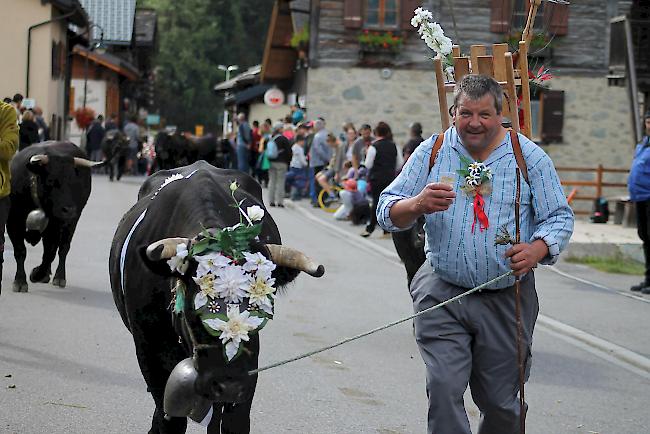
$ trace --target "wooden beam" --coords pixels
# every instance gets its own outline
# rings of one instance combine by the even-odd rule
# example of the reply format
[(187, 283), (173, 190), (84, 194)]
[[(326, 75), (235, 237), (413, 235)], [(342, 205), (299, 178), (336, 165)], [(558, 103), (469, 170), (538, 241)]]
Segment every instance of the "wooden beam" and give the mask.
[(507, 83), (506, 92), (508, 96), (508, 103), (512, 128), (515, 132), (519, 132), (519, 122), (517, 104), (517, 98), (514, 74), (514, 67), (512, 61), (512, 55), (509, 51), (505, 55), (506, 63), (506, 67)]
[(522, 127), (522, 134), (532, 140), (532, 116), (530, 98), (530, 90), (528, 72), (527, 49), (527, 43), (524, 41), (519, 41), (519, 56), (518, 63), (520, 75), (522, 95), (522, 106), (524, 118), (524, 124)]
[(506, 81), (505, 60), (505, 54), (509, 49), (508, 43), (503, 44), (493, 44), (492, 52), (493, 56), (493, 62), (494, 78), (498, 81)]
[(452, 45), (452, 56), (455, 57), (460, 57), (461, 55), (460, 46), (458, 45)]
[(438, 96), (440, 111), (441, 123), (443, 131), (447, 130), (450, 125), (448, 109), (446, 95), (444, 78), (444, 74), (442, 65), (442, 61), (438, 56), (434, 60), (434, 67), (435, 71), (437, 88), (438, 92)]
[(483, 75), (494, 76), (493, 63), (493, 57), (490, 55), (483, 56), (477, 56), (478, 73)]
[(454, 57), (454, 69), (455, 81), (458, 82), (466, 75), (470, 73), (469, 57)]
[(485, 55), (487, 51), (485, 45), (472, 45), (470, 48), (470, 58), (471, 66), (470, 64), (472, 74), (478, 74), (478, 56)]
[(260, 75), (260, 82), (264, 83), (265, 79), (266, 71), (269, 65), (272, 46), (272, 41), (275, 30), (278, 15), (278, 11), (279, 7), (278, 2), (275, 2), (274, 5), (265, 43), (265, 49), (263, 55), (262, 65)]

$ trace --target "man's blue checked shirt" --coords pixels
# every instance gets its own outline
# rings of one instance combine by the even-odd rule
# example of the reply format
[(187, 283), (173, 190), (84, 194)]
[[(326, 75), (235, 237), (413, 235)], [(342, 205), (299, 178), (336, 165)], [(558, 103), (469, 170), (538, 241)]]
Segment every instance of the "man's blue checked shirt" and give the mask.
[[(473, 234), (471, 230), (473, 219), (473, 199), (460, 190), (461, 176), (457, 174), (454, 189), (456, 197), (449, 210), (425, 215), (426, 254), (436, 273), (444, 280), (461, 287), (470, 288), (480, 285), (510, 270), (509, 261), (504, 255), (511, 246), (494, 245), (498, 229), (504, 224), (514, 238), (515, 231), (516, 161), (510, 140), (510, 134), (506, 134), (504, 141), (496, 148), (484, 163), (492, 169), (492, 192), (485, 196), (485, 211), (489, 220), (489, 228), (481, 232), (477, 223)], [(567, 245), (573, 231), (574, 215), (567, 202), (557, 174), (551, 160), (543, 150), (531, 141), (520, 134), (520, 143), (528, 171), (529, 184), (521, 177), (521, 242), (531, 242), (541, 238), (549, 248), (549, 255), (540, 263), (551, 264), (556, 262), (560, 253)], [(445, 132), (445, 138), (433, 168), (429, 174), (429, 162), (435, 135), (424, 141), (413, 153), (397, 178), (382, 192), (377, 209), (378, 224), (388, 231), (404, 230), (395, 226), (390, 218), (390, 209), (397, 200), (416, 196), (429, 183), (438, 182), (442, 172), (454, 172), (462, 167), (460, 154), (472, 159), (462, 144), (456, 130), (453, 126)], [(495, 283), (490, 290), (514, 285), (514, 277), (510, 276)]]

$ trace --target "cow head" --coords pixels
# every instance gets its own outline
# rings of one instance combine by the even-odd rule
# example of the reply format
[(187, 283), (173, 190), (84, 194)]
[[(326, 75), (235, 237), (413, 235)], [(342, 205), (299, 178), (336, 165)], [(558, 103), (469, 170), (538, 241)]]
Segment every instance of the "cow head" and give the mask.
[(177, 332), (192, 352), (192, 358), (183, 360), (172, 371), (165, 390), (165, 412), (171, 416), (189, 416), (200, 423), (213, 402), (240, 403), (251, 399), (255, 388), (256, 376), (248, 373), (256, 368), (259, 351), (259, 331), (273, 316), (275, 294), (278, 288), (295, 278), (301, 270), (317, 278), (324, 274), (324, 269), (300, 252), (287, 246), (264, 244), (257, 239), (262, 224), (253, 224), (249, 219), (249, 224), (240, 224), (224, 229), (207, 229), (193, 239), (181, 238), (169, 238), (152, 243), (146, 249), (146, 259), (155, 263), (165, 261), (176, 278), (173, 303), (173, 321)]
[(75, 221), (79, 216), (82, 210), (75, 200), (78, 195), (74, 194), (87, 183), (81, 173), (85, 171), (89, 174), (89, 168), (103, 164), (102, 162), (93, 162), (83, 158), (60, 155), (54, 155), (38, 154), (31, 157), (27, 164), (27, 168), (33, 175), (32, 196), (37, 206), (43, 210), (46, 216), (66, 222)]

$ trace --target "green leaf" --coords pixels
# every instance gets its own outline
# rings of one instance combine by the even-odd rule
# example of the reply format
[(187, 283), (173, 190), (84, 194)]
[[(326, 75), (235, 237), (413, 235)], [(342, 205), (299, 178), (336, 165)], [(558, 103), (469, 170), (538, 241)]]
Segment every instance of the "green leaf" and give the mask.
[(469, 166), (470, 164), (474, 163), (474, 161), (467, 157), (461, 154), (459, 154), (459, 157), (461, 161), (465, 166)]

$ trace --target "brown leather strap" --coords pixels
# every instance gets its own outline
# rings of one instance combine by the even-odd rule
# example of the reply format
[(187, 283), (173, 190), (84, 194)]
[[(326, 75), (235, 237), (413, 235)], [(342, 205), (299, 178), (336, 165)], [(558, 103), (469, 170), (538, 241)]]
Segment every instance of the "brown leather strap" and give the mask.
[(511, 142), (517, 165), (519, 168), (526, 183), (529, 183), (528, 178), (527, 166), (524, 158), (518, 137), (518, 133), (511, 129), (510, 131)]
[(441, 148), (444, 141), (444, 132), (443, 132), (437, 135), (437, 137), (432, 148), (432, 150), (429, 163), (429, 172), (431, 171), (435, 163), (436, 158), (438, 153)]

